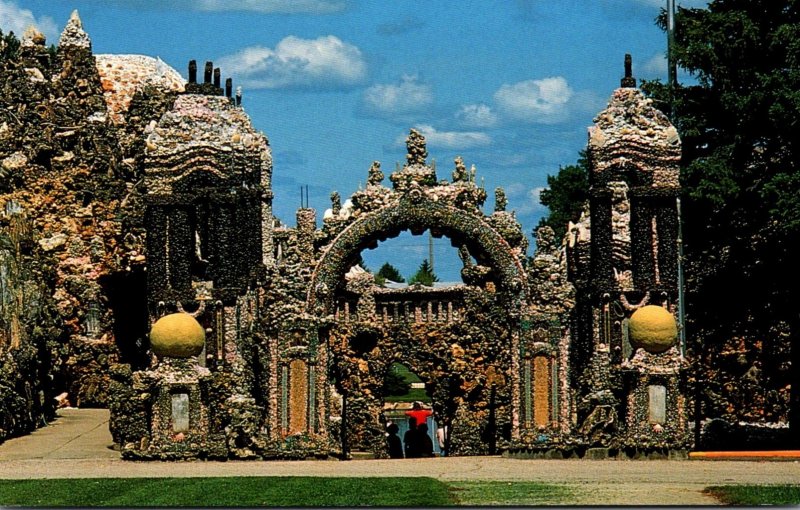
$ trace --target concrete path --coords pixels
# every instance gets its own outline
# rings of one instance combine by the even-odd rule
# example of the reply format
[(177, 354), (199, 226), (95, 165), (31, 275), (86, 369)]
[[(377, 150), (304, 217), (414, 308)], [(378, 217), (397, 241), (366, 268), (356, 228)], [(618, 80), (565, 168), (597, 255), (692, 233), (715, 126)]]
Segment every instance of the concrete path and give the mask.
[(0, 446), (0, 478), (145, 477), (252, 476), (329, 476), (333, 477), (426, 476), (448, 481), (492, 480), (503, 481), (535, 481), (568, 485), (576, 490), (575, 504), (610, 505), (715, 505), (715, 500), (701, 493), (706, 486), (739, 483), (761, 484), (800, 483), (800, 462), (674, 461), (590, 460), (524, 460), (488, 457), (435, 458), (407, 460), (310, 461), (144, 462), (122, 461), (117, 452), (110, 449), (111, 439), (108, 429), (108, 411), (66, 409), (59, 411), (60, 419), (28, 436), (8, 441)]

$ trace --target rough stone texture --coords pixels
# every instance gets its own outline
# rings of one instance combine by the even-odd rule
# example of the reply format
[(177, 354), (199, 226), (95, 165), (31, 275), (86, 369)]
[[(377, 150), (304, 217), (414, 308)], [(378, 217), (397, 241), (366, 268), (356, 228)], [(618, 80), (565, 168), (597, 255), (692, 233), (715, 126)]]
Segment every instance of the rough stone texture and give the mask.
[[(410, 131), (406, 164), (386, 177), (377, 161), (367, 170), (367, 186), (344, 200), (335, 191), (318, 229), (314, 209), (298, 209), (295, 226), (282, 225), (272, 214), (272, 159), (268, 139), (254, 129), (236, 97), (226, 97), (210, 61), (202, 85), (190, 64), (190, 84), (154, 58), (131, 56), (95, 56), (76, 15), (69, 23), (54, 54), (39, 33), (30, 32), (13, 57), (0, 60), (0, 234), (0, 327), (0, 437), (27, 432), (52, 412), (54, 394), (65, 389), (72, 404), (110, 406), (112, 437), (130, 459), (239, 458), (319, 458), (361, 450), (386, 457), (383, 382), (391, 363), (403, 362), (426, 382), (438, 423), (448, 425), (450, 455), (469, 455), (510, 451), (555, 457), (621, 455), (658, 458), (688, 449), (692, 385), (709, 373), (718, 413), (757, 419), (759, 411), (780, 418), (784, 393), (761, 395), (762, 367), (742, 351), (713, 351), (704, 372), (694, 367), (677, 345), (660, 354), (637, 349), (630, 339), (630, 317), (637, 309), (653, 303), (675, 314), (678, 169), (680, 142), (673, 127), (636, 88), (619, 88), (589, 134), (590, 204), (561, 243), (547, 227), (537, 231), (537, 252), (528, 259), (528, 242), (501, 189), (496, 189), (493, 213), (482, 212), (487, 195), (461, 157), (455, 159), (450, 181), (438, 179), (421, 133)], [(462, 260), (463, 286), (385, 288), (356, 266), (360, 252), (404, 231), (422, 233), (448, 237)], [(189, 313), (207, 332), (199, 356), (183, 359), (153, 356), (146, 333), (158, 318), (177, 311)], [(651, 386), (664, 386), (664, 417), (651, 424)], [(740, 385), (730, 376), (745, 374)]]
[(182, 92), (184, 88), (184, 81), (180, 74), (159, 59), (140, 55), (123, 55), (99, 54), (95, 57), (109, 116), (115, 124), (125, 123), (125, 115), (128, 111), (135, 93), (144, 91), (146, 87), (150, 86), (165, 92)]
[(589, 129), (589, 150), (593, 171), (597, 174), (604, 174), (610, 170), (610, 175), (619, 175), (624, 172), (633, 172), (635, 181), (655, 187), (679, 188), (680, 138), (677, 131), (664, 114), (652, 106), (652, 100), (646, 98), (640, 90), (626, 87), (615, 90), (607, 107), (595, 117), (595, 125)]

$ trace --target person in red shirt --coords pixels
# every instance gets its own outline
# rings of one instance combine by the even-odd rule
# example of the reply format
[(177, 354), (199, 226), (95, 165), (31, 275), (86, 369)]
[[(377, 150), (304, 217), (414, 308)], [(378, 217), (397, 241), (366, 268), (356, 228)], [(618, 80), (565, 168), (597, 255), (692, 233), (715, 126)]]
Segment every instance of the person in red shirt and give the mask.
[(404, 414), (409, 416), (415, 418), (418, 425), (421, 424), (426, 423), (428, 417), (434, 413), (432, 411), (427, 409), (423, 409), (420, 401), (414, 401), (412, 410), (407, 411), (406, 410)]

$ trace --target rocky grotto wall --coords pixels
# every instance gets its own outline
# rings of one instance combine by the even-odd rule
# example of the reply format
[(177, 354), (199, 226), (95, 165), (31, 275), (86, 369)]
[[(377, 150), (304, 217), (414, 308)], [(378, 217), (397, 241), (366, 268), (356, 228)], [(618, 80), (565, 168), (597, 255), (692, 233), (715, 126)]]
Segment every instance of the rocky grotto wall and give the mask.
[[(144, 292), (141, 207), (136, 198), (136, 187), (141, 178), (143, 153), (139, 132), (173, 100), (180, 76), (172, 70), (168, 84), (158, 77), (164, 70), (148, 57), (137, 57), (126, 63), (126, 57), (96, 58), (76, 12), (72, 15), (56, 47), (47, 47), (44, 36), (30, 28), (17, 46), (12, 38), (5, 38), (0, 65), (0, 168), (0, 205), (7, 211), (20, 210), (28, 219), (30, 244), (17, 266), (44, 273), (41, 302), (30, 309), (32, 314), (52, 310), (31, 333), (1, 348), (4, 356), (20, 357), (18, 374), (30, 374), (31, 348), (39, 352), (39, 374), (27, 382), (45, 392), (32, 391), (37, 407), (52, 408), (54, 392), (68, 392), (62, 404), (101, 406), (106, 404), (110, 365), (121, 359), (141, 364), (147, 324), (143, 306), (131, 306), (131, 301)], [(3, 373), (15, 373), (14, 363), (3, 364)], [(16, 391), (30, 403), (29, 389)], [(12, 412), (3, 418), (19, 421), (18, 413)], [(11, 378), (10, 387), (26, 385)], [(13, 235), (5, 224), (2, 235)]]

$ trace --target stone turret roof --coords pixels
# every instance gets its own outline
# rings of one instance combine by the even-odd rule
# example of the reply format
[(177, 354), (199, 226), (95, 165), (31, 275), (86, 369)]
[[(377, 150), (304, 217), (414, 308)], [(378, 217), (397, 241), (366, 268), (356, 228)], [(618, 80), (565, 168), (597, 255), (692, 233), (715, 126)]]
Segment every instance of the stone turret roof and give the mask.
[(164, 91), (183, 92), (185, 84), (185, 80), (178, 72), (160, 59), (142, 55), (128, 55), (100, 54), (95, 56), (96, 65), (100, 78), (109, 115), (112, 121), (117, 124), (125, 123), (124, 116), (128, 109), (135, 93), (150, 85)]
[(663, 113), (652, 106), (652, 100), (646, 97), (638, 88), (624, 87), (615, 90), (606, 109), (599, 113), (594, 120), (595, 125), (589, 128), (589, 150), (594, 172), (599, 173), (613, 167), (634, 167), (638, 170), (653, 173), (653, 186), (664, 187), (678, 187), (678, 170), (681, 154), (681, 142), (677, 130)]

